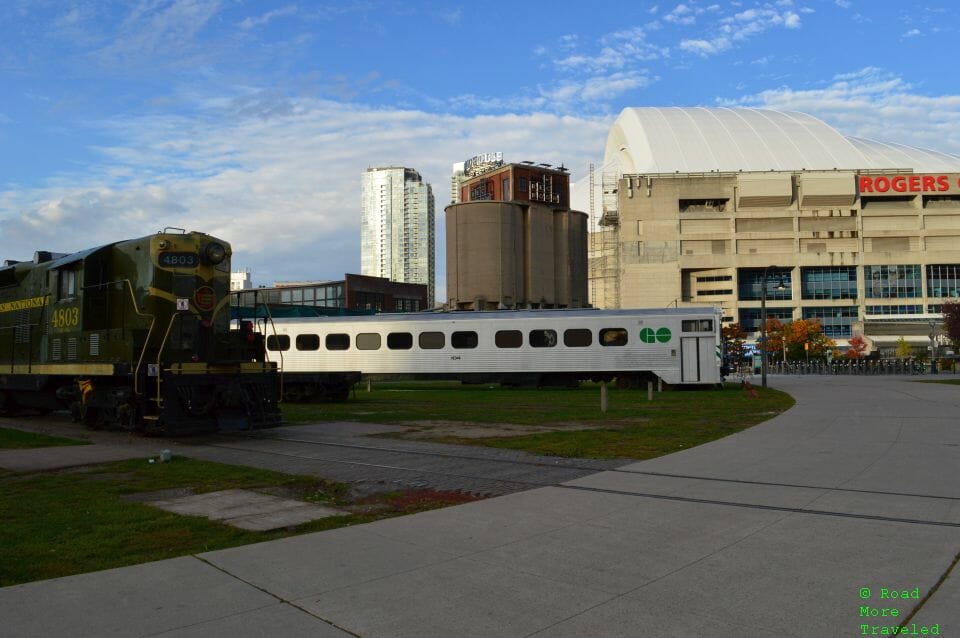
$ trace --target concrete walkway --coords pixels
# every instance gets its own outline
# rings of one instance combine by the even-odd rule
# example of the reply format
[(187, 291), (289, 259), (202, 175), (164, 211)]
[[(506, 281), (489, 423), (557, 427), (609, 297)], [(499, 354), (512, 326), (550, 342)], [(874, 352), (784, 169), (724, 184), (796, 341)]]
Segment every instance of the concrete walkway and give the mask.
[(138, 566), (0, 589), (0, 616), (5, 634), (20, 636), (260, 636), (802, 636), (884, 635), (882, 628), (900, 625), (928, 593), (929, 598), (907, 625), (948, 636), (960, 636), (960, 567), (953, 567), (960, 547), (960, 387), (880, 377), (771, 377), (771, 383), (794, 394), (799, 404), (782, 416), (734, 436), (695, 449), (549, 487), (402, 518)]

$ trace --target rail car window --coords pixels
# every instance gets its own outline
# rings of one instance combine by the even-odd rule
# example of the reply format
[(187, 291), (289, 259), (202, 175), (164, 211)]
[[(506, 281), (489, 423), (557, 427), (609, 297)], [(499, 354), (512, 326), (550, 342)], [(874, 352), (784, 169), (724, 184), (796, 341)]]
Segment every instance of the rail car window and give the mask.
[(529, 342), (532, 347), (540, 348), (547, 347), (554, 347), (557, 343), (557, 334), (555, 330), (549, 329), (539, 329), (530, 331), (529, 336)]
[(523, 340), (521, 331), (515, 330), (503, 330), (495, 332), (495, 345), (499, 348), (518, 348), (522, 346)]
[(327, 334), (325, 340), (325, 345), (327, 350), (345, 350), (349, 349), (350, 343), (350, 337), (348, 334), (340, 333)]
[(295, 341), (296, 349), (302, 351), (314, 351), (319, 350), (320, 344), (319, 336), (315, 334), (301, 334), (297, 336)]
[(290, 349), (290, 337), (287, 335), (268, 335), (266, 341), (266, 346), (268, 350), (275, 351), (285, 351)]
[(564, 331), (564, 345), (567, 347), (588, 347), (592, 345), (592, 332), (588, 329), (568, 329)]
[(451, 344), (454, 349), (469, 349), (476, 348), (478, 344), (478, 336), (476, 332), (472, 331), (457, 331), (452, 333), (451, 338)]
[(445, 345), (445, 335), (441, 332), (423, 332), (419, 334), (419, 345), (421, 349), (442, 349)]
[(361, 333), (356, 335), (356, 346), (358, 350), (378, 350), (381, 346), (381, 335), (377, 333)]
[(389, 333), (387, 336), (387, 348), (393, 350), (407, 350), (412, 348), (413, 342), (413, 337), (411, 333), (401, 332)]
[(682, 332), (713, 332), (713, 320), (709, 319), (702, 319), (700, 320), (686, 320), (682, 321)]
[(600, 344), (603, 346), (623, 346), (627, 344), (628, 340), (628, 335), (627, 330), (620, 328), (608, 328), (606, 329), (601, 329), (599, 335)]

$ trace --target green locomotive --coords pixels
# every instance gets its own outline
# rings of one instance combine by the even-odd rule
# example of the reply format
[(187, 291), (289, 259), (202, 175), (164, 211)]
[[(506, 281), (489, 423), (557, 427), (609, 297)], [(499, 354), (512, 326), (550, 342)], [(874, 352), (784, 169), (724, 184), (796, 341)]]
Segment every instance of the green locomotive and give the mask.
[(230, 328), (230, 244), (203, 233), (169, 229), (155, 235), (117, 242), (66, 255), (39, 251), (30, 262), (7, 261), (0, 271), (0, 414), (70, 408), (75, 418), (91, 427), (134, 429), (155, 434), (175, 434), (264, 427), (279, 424), (280, 381), (275, 363), (265, 362), (263, 338), (244, 322), (239, 330)]

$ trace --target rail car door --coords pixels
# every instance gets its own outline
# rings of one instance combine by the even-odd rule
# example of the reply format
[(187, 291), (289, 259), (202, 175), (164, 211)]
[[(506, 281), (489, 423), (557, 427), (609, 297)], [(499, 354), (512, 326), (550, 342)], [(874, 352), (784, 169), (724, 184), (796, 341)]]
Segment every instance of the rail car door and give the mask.
[(681, 378), (683, 383), (695, 383), (703, 381), (708, 375), (708, 366), (713, 364), (715, 340), (713, 337), (681, 337)]

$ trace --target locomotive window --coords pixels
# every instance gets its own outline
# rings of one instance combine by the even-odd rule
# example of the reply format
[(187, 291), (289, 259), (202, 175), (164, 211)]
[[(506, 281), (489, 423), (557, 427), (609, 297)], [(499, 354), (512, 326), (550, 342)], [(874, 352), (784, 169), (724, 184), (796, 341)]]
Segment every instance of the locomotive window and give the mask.
[(302, 351), (314, 351), (319, 350), (320, 344), (319, 336), (315, 334), (301, 334), (297, 336), (295, 341), (296, 349)]
[(521, 331), (515, 330), (503, 330), (495, 332), (495, 345), (499, 348), (518, 348), (522, 346), (523, 339)]
[(340, 333), (333, 333), (326, 336), (325, 340), (326, 350), (345, 350), (349, 349), (350, 343), (350, 338), (348, 334)]
[(356, 335), (356, 346), (358, 350), (378, 350), (381, 346), (381, 337), (379, 333), (360, 333)]
[(406, 350), (412, 348), (413, 340), (411, 333), (401, 332), (396, 333), (389, 333), (387, 336), (387, 348), (393, 350)]
[(542, 329), (538, 330), (532, 330), (529, 334), (529, 342), (532, 347), (540, 348), (547, 347), (554, 347), (557, 342), (557, 334), (555, 330), (549, 329)]
[(682, 321), (682, 332), (708, 332), (713, 331), (713, 320), (709, 319), (703, 319), (701, 320), (686, 320)]
[(268, 335), (266, 341), (266, 346), (268, 350), (275, 351), (285, 351), (290, 349), (290, 337), (287, 335)]
[(453, 348), (460, 349), (469, 349), (476, 348), (478, 344), (478, 336), (476, 332), (472, 331), (458, 331), (451, 334), (451, 344)]
[(76, 282), (77, 270), (70, 269), (72, 270), (60, 270), (58, 274), (58, 299), (63, 299), (75, 296), (76, 294)]
[(568, 329), (564, 331), (564, 345), (567, 347), (589, 347), (592, 343), (592, 332), (588, 329)]
[(600, 344), (603, 346), (623, 346), (627, 344), (628, 338), (627, 330), (620, 328), (608, 328), (600, 330)]
[(419, 334), (419, 345), (421, 349), (442, 349), (445, 345), (445, 335), (441, 332), (423, 332)]

